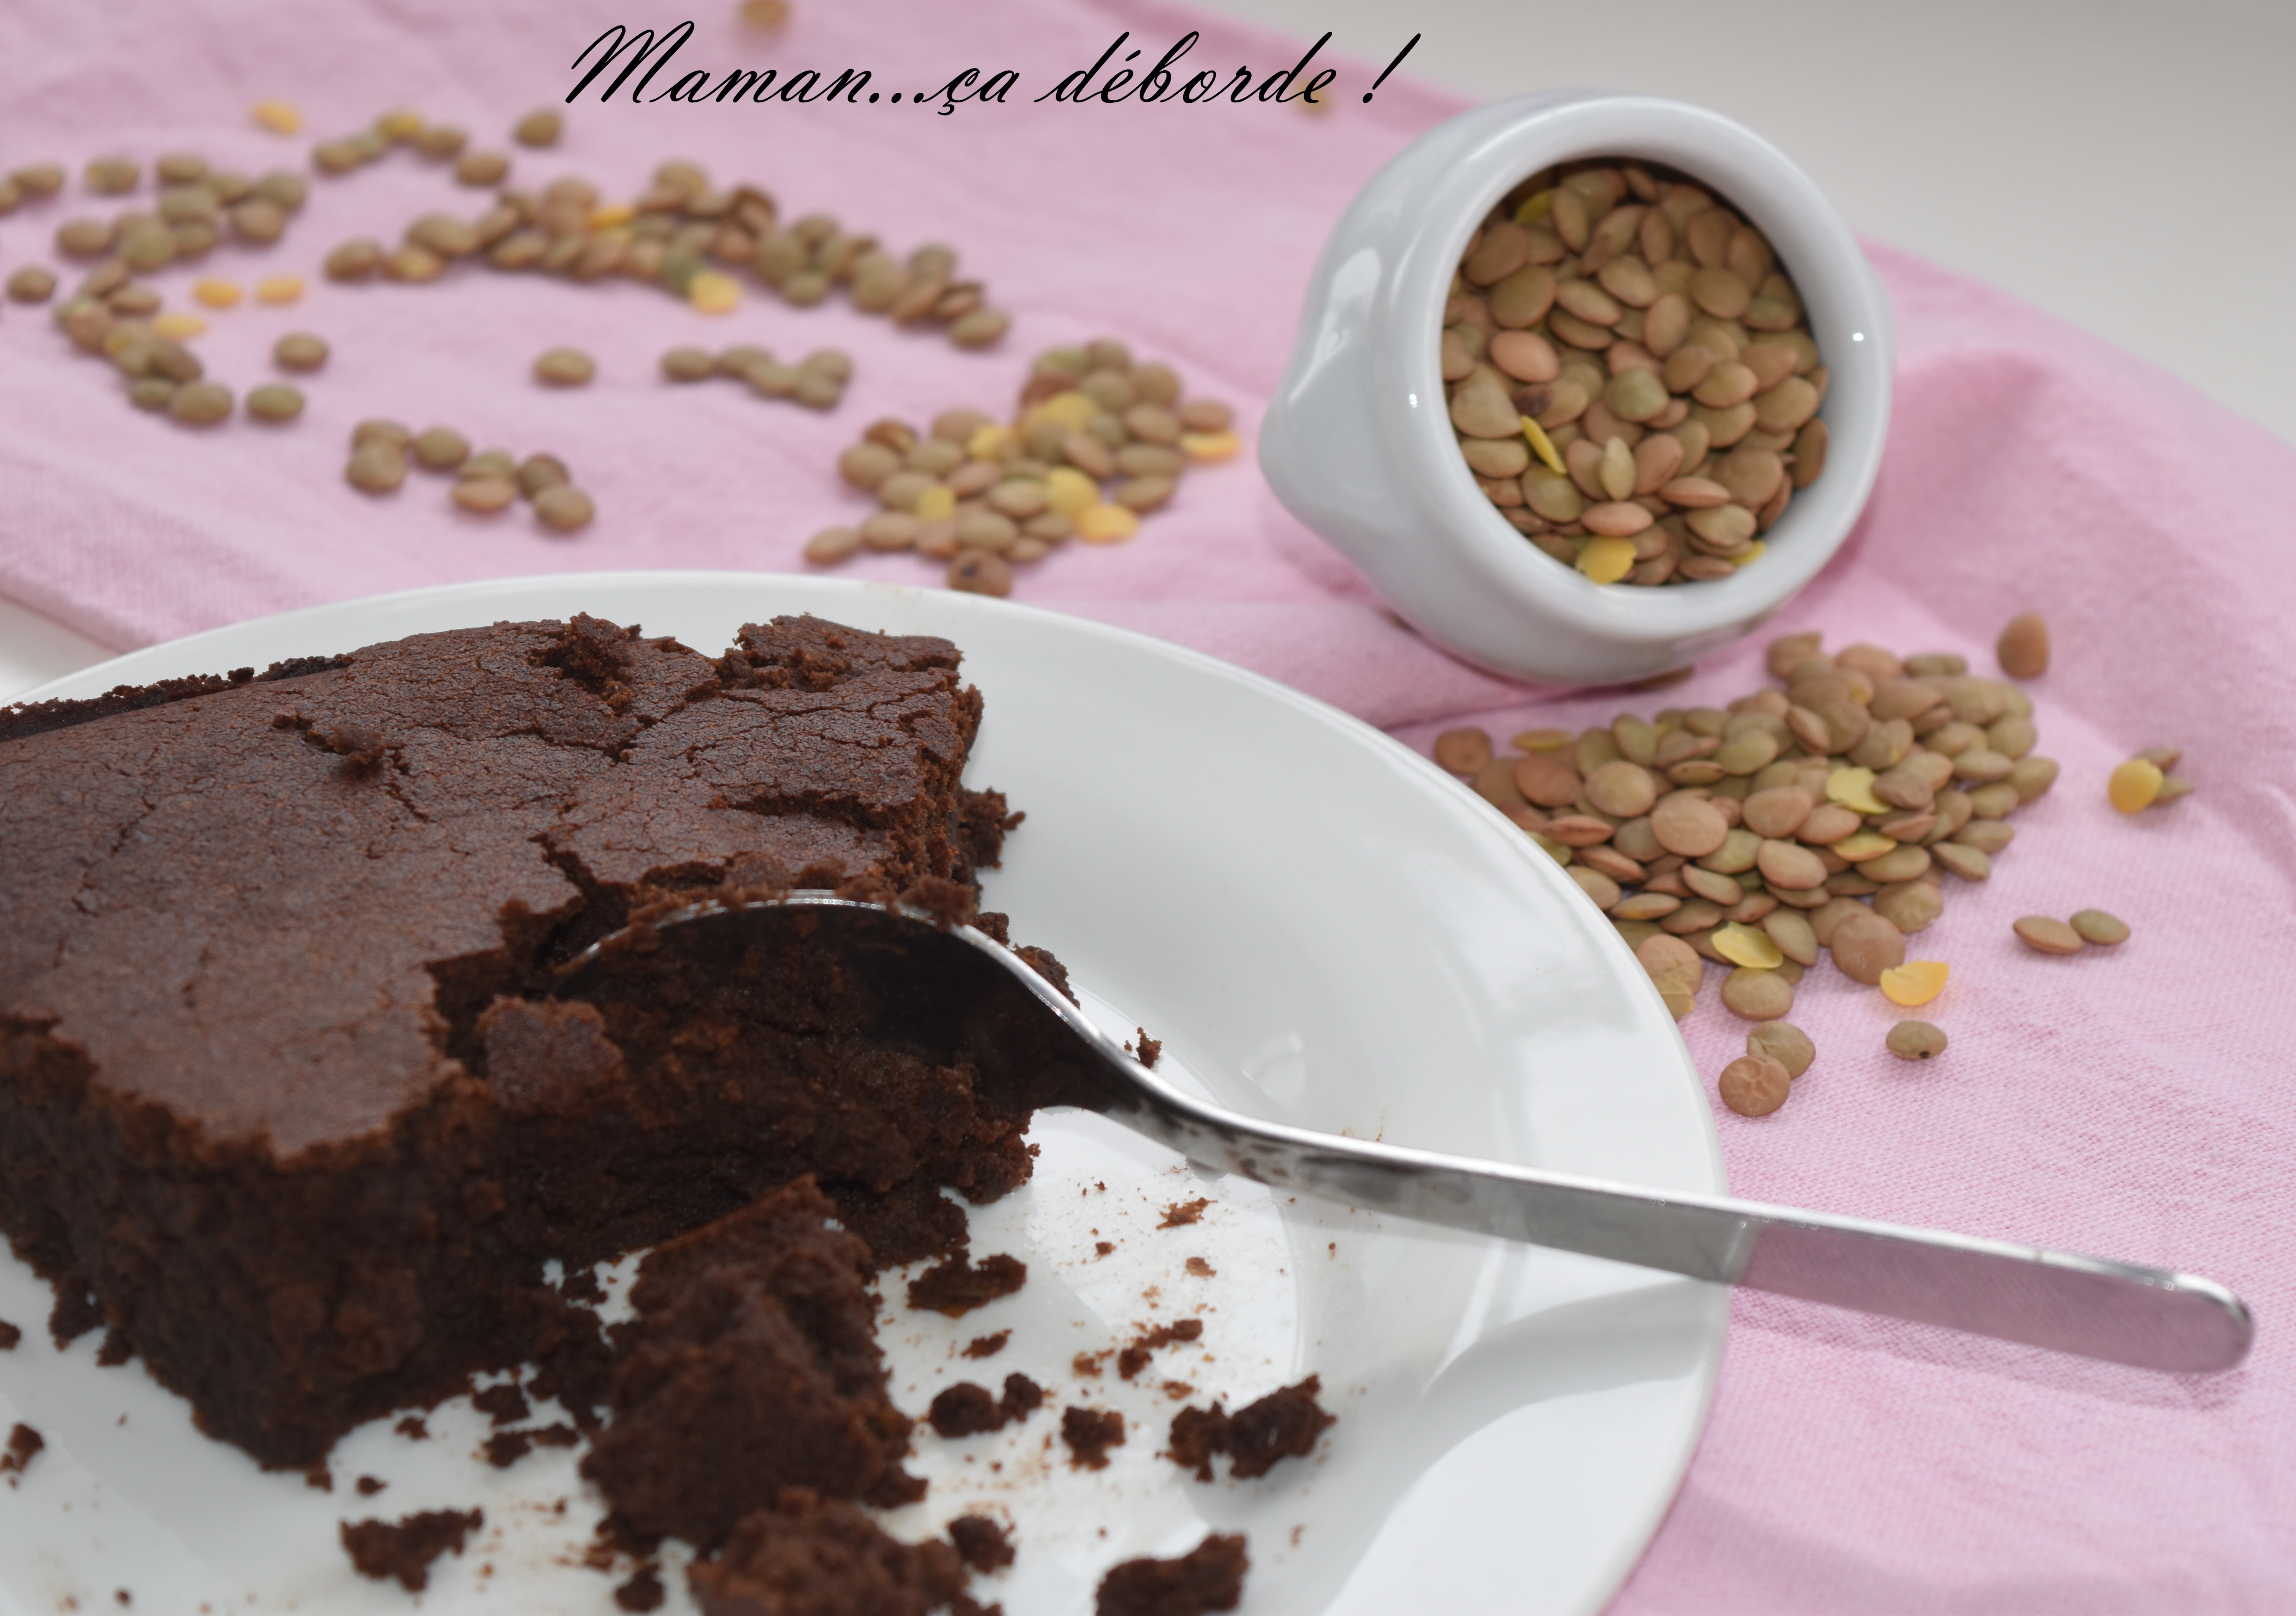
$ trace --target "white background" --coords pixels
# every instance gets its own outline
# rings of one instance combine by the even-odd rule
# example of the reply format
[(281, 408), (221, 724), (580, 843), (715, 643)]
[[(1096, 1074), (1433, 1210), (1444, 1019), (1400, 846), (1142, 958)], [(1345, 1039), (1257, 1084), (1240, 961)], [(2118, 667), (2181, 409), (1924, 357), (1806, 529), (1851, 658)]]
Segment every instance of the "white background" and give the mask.
[[(1856, 229), (1997, 284), (2155, 363), (2238, 413), (2296, 443), (2296, 4), (2284, 0), (1929, 0), (1920, 5), (1856, 0), (1644, 0), (1630, 8), (1585, 0), (1198, 0), (1210, 9), (1312, 37), (1328, 29), (1356, 55), (1383, 57), (1421, 33), (1403, 70), (1480, 98), (1567, 85), (1659, 94), (1710, 105), (1751, 127), (1808, 169)], [(0, 598), (0, 699), (111, 655), (110, 650)]]

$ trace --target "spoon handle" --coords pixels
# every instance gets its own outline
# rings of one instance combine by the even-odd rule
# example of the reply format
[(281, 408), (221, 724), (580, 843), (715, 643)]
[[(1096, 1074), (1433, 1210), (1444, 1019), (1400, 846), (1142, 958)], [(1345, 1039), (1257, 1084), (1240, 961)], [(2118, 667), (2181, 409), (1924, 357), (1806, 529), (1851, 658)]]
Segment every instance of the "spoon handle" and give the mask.
[(1111, 1106), (1107, 1114), (1203, 1164), (1271, 1186), (1435, 1224), (2155, 1370), (2194, 1374), (2226, 1369), (2240, 1362), (2252, 1341), (2253, 1321), (2239, 1297), (2207, 1278), (2050, 1249), (1699, 1195), (1663, 1191), (1305, 1131), (1242, 1116), (1184, 1095), (1135, 1066), (1129, 1085), (1137, 1103)]
[(1017, 954), (970, 926), (935, 926), (929, 918), (810, 892), (764, 902), (701, 902), (605, 940), (562, 969), (559, 992), (610, 992), (619, 952), (644, 962), (658, 949), (687, 952), (689, 972), (764, 985), (758, 961), (787, 948), (834, 966), (839, 992), (815, 1009), (849, 1031), (945, 1060), (975, 1060), (983, 1080), (1019, 1107), (1074, 1104), (1104, 1114), (1213, 1169), (1290, 1190), (1443, 1226), (2161, 1371), (2194, 1374), (2231, 1368), (2249, 1351), (2254, 1324), (2238, 1297), (2206, 1278), (2038, 1247), (1573, 1176), (1322, 1134), (1247, 1117), (1185, 1094), (1154, 1075)]

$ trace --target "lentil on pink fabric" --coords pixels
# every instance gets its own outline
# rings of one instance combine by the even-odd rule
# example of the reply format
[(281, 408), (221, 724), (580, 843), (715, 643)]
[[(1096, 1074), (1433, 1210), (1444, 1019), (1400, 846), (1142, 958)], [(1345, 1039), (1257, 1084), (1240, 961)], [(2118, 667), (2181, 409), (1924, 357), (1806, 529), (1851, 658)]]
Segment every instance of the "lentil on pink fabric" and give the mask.
[[(2255, 1355), (2234, 1374), (2176, 1380), (1759, 1297), (1739, 1297), (1713, 1416), (1677, 1503), (1614, 1607), (1620, 1612), (2144, 1612), (2296, 1609), (2296, 1270), (2284, 1228), (2296, 1199), (2296, 1023), (2284, 979), (2296, 952), (2296, 568), (2284, 508), (2296, 453), (2158, 372), (1982, 286), (1877, 247), (1900, 327), (1898, 408), (1882, 477), (1860, 532), (1774, 626), (1910, 649), (1959, 649), (1988, 673), (1993, 633), (2027, 607), (2049, 615), (2055, 663), (2033, 686), (2043, 746), (2065, 769), (1981, 886), (1948, 880), (1948, 914), (1910, 951), (1952, 963), (1953, 983), (1928, 1011), (1953, 1044), (1925, 1065), (1883, 1052), (1891, 1007), (1827, 969), (1812, 973), (1793, 1013), (1821, 1052), (1786, 1108), (1760, 1121), (1718, 1116), (1734, 1190), (1749, 1197), (2059, 1245), (2206, 1273), (2240, 1290), (2261, 1319)], [(1250, 461), (1250, 430), (1282, 372), (1307, 275), (1332, 220), (1377, 165), (1461, 103), (1395, 74), (1367, 108), (1356, 99), (1407, 35), (1342, 40), (1339, 109), (1026, 105), (1128, 29), (1147, 58), (1196, 27), (1191, 67), (1287, 67), (1305, 44), (1140, 0), (1012, 0), (975, 7), (805, 0), (779, 36), (747, 34), (718, 0), (676, 69), (870, 67), (880, 93), (934, 88), (967, 65), (1021, 74), (1007, 107), (579, 105), (558, 151), (514, 153), (517, 184), (574, 171), (629, 195), (661, 158), (682, 155), (907, 248), (946, 240), (1016, 323), (987, 356), (831, 306), (802, 312), (755, 294), (721, 320), (626, 282), (586, 288), (463, 267), (432, 288), (328, 285), (316, 273), (327, 248), (481, 200), (406, 151), (314, 192), (279, 249), (232, 247), (158, 281), (178, 307), (194, 274), (311, 276), (302, 305), (218, 314), (198, 351), (243, 396), (282, 331), (315, 329), (335, 345), (299, 422), (195, 432), (127, 407), (120, 380), (20, 305), (0, 314), (0, 592), (122, 649), (288, 608), (459, 578), (632, 567), (795, 569), (807, 535), (867, 510), (831, 467), (870, 419), (1005, 406), (1035, 350), (1111, 332), (1240, 409), (1247, 455), (1197, 472), (1128, 545), (1070, 544), (1020, 576), (1015, 598), (1138, 628), (1233, 659), (1332, 701), (1422, 747), (1451, 723), (1515, 730), (1731, 698), (1762, 678), (1758, 643), (1723, 652), (1664, 694), (1552, 697), (1461, 666), (1399, 626), (1353, 569), (1279, 508)], [(670, 24), (681, 17), (419, 0), (299, 5), (21, 1), (0, 12), (0, 163), (192, 147), (246, 171), (304, 164), (308, 143), (404, 102), (499, 146), (517, 114), (562, 96), (573, 57), (608, 20)], [(348, 428), (367, 415), (456, 426), (480, 445), (562, 454), (601, 514), (578, 537), (456, 512), (430, 475), (377, 500), (342, 483)], [(821, 417), (722, 382), (671, 388), (654, 368), (668, 346), (848, 347), (859, 366), (841, 409)], [(2124, 820), (2103, 800), (2112, 763), (2156, 741), (2181, 743), (2198, 792), (2177, 806)], [(2013, 940), (2012, 919), (2095, 905), (2133, 924), (2127, 945), (2045, 959)], [(92, 208), (78, 188), (0, 221), (0, 270), (45, 257), (56, 223)], [(1684, 1032), (1710, 1081), (1743, 1038), (1710, 987)], [(546, 393), (526, 378), (535, 354), (570, 342), (598, 355), (596, 384)], [(848, 575), (925, 584), (938, 570), (914, 557), (861, 557)], [(276, 96), (305, 109), (302, 139), (265, 134), (246, 109)]]

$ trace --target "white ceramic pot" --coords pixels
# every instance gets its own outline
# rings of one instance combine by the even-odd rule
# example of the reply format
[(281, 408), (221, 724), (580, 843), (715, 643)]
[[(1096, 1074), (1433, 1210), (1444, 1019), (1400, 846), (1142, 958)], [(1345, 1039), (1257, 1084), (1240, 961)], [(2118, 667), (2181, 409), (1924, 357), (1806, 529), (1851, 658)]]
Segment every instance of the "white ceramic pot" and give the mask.
[[(1665, 99), (1555, 91), (1479, 107), (1432, 130), (1390, 162), (1356, 197), (1327, 241), (1310, 285), (1292, 361), (1260, 430), (1259, 462), (1276, 495), (1303, 522), (1357, 563), (1398, 613), (1430, 640), (1470, 662), (1513, 677), (1584, 684), (1631, 681), (1677, 667), (1759, 626), (1825, 565), (1862, 512), (1878, 469), (1890, 417), (1893, 339), (1887, 298), (1849, 231), (1811, 180), (1776, 149), (1722, 115)], [(1522, 178), (1555, 163), (1599, 156), (1641, 159), (1676, 167), (1712, 189), (1765, 233), (1798, 290), (1831, 380), (1822, 412), (1831, 437), (1826, 467), (1769, 531), (1762, 558), (1728, 579), (1652, 588), (1596, 584), (1536, 549), (1488, 504), (1457, 450), (1438, 366), (1440, 318), (1456, 267), (1477, 224)]]

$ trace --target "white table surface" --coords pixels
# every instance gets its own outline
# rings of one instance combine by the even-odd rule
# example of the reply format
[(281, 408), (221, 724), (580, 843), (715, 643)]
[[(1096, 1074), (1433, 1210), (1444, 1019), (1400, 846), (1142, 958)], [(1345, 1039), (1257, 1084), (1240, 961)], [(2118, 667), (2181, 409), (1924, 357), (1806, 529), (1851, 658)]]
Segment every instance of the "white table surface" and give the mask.
[[(2284, 82), (2296, 56), (2296, 6), (2283, 0), (2190, 0), (2168, 9), (2124, 0), (1934, 0), (1919, 7), (1861, 0), (1768, 0), (1720, 8), (1705, 0), (1646, 0), (1634, 8), (1478, 0), (1198, 0), (1210, 9), (1312, 37), (1330, 29), (1340, 47), (1382, 61), (1419, 32), (1404, 70), (1480, 97), (1571, 84), (1644, 92), (1703, 102), (1748, 124), (1806, 167), (1857, 229), (1997, 284), (2157, 363), (2237, 412), (2296, 443), (2296, 322), (2277, 316), (2296, 264), (2296, 102)], [(115, 651), (0, 596), (0, 702)]]

